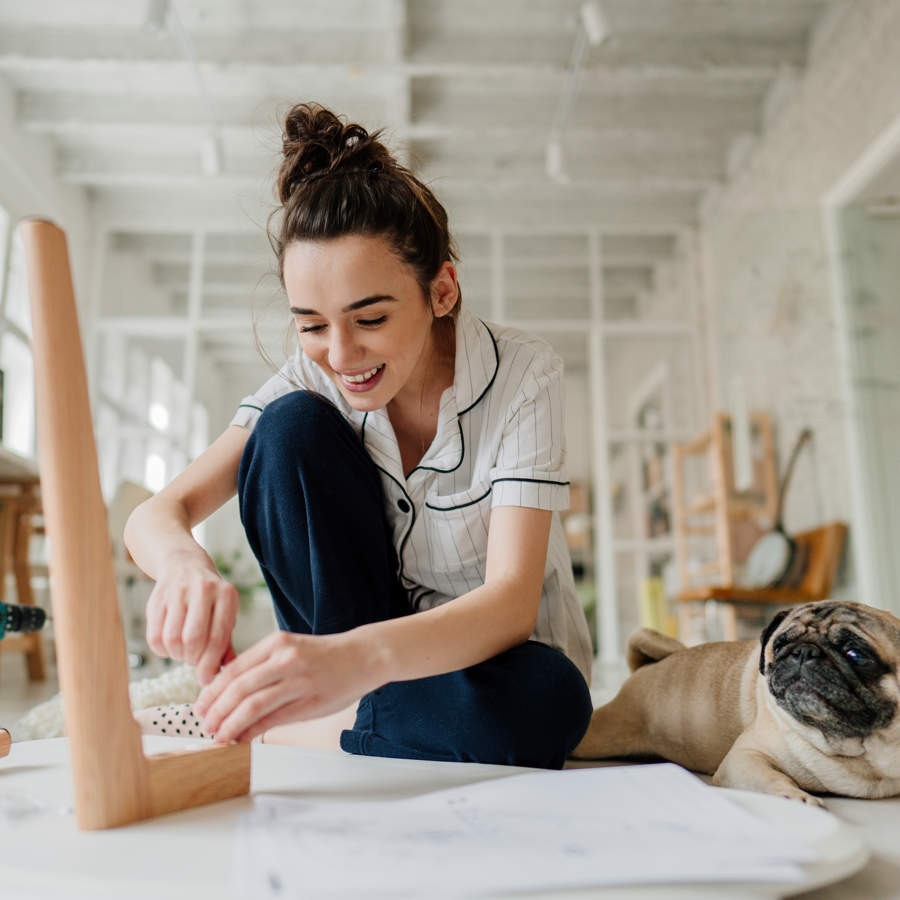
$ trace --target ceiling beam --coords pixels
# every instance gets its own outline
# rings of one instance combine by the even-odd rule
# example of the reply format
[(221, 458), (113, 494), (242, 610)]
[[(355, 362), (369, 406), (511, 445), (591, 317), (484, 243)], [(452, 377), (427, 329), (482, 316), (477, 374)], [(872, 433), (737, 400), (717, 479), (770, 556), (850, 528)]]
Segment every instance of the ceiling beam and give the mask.
[[(544, 32), (525, 33), (507, 28), (493, 31), (459, 28), (425, 34), (419, 29), (410, 29), (408, 15), (403, 15), (405, 58), (398, 63), (396, 57), (397, 13), (392, 6), (384, 22), (376, 27), (307, 27), (301, 22), (286, 41), (284, 29), (240, 26), (233, 29), (188, 29), (199, 64), (225, 70), (257, 66), (271, 72), (278, 68), (298, 69), (297, 60), (303, 60), (307, 69), (366, 78), (401, 66), (408, 77), (427, 75), (447, 76), (521, 72), (565, 75), (572, 34), (563, 30), (554, 36)], [(803, 33), (787, 37), (746, 33), (679, 34), (675, 29), (657, 29), (617, 36), (614, 44), (588, 58), (583, 76), (602, 80), (635, 70), (628, 60), (640, 57), (642, 70), (656, 77), (679, 75), (698, 77), (752, 78), (769, 77), (781, 63), (800, 67), (806, 62), (806, 41)], [(4, 22), (0, 35), (0, 68), (83, 66), (122, 63), (132, 65), (182, 62), (181, 51), (171, 34), (146, 34), (137, 23), (132, 27), (93, 25), (55, 26), (42, 23), (40, 27)]]

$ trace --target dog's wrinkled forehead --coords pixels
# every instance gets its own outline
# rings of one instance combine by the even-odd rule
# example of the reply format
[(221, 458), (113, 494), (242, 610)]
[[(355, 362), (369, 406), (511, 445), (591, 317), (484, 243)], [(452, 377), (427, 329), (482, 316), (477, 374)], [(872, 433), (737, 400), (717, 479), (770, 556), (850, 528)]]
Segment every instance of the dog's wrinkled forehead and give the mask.
[(778, 630), (780, 634), (796, 628), (798, 638), (802, 633), (827, 635), (831, 630), (844, 626), (853, 626), (864, 633), (886, 635), (892, 644), (900, 647), (900, 623), (892, 623), (880, 609), (877, 616), (872, 608), (862, 604), (847, 602), (822, 601), (798, 607), (787, 615)]
[(775, 638), (783, 645), (785, 639), (791, 642), (805, 638), (814, 639), (816, 635), (825, 638), (840, 634), (844, 629), (849, 628), (870, 638), (880, 634), (890, 646), (900, 648), (900, 621), (888, 613), (861, 604), (849, 602), (818, 601), (778, 613), (761, 635), (760, 672), (764, 673), (766, 650), (771, 647)]

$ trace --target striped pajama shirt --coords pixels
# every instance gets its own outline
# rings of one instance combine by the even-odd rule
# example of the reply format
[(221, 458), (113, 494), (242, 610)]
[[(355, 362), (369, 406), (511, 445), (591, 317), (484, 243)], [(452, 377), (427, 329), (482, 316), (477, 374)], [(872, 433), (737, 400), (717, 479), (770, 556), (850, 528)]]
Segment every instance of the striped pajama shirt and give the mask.
[(490, 513), (494, 506), (525, 506), (553, 511), (540, 607), (532, 638), (564, 652), (590, 684), (592, 655), (589, 631), (576, 594), (568, 550), (557, 511), (569, 506), (569, 484), (565, 470), (564, 393), (562, 362), (546, 342), (511, 327), (486, 323), (461, 308), (456, 324), (455, 381), (441, 396), (436, 437), (417, 466), (405, 477), (397, 441), (385, 407), (365, 414), (350, 407), (330, 379), (300, 350), (254, 394), (243, 399), (232, 423), (251, 430), (265, 405), (297, 388), (319, 392), (336, 406), (359, 435), (382, 477), (388, 522), (398, 556), (399, 576), (414, 610), (424, 610), (449, 601), (484, 583)]

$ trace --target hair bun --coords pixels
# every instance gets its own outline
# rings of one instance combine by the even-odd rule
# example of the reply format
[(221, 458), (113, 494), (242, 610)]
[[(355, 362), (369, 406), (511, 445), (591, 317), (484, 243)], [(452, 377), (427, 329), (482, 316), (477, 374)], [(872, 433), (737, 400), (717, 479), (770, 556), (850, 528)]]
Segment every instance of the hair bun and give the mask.
[(278, 179), (279, 195), (283, 204), (298, 184), (340, 171), (383, 172), (390, 158), (386, 149), (378, 140), (380, 131), (370, 135), (364, 127), (355, 123), (344, 124), (334, 113), (315, 103), (302, 103), (291, 108), (285, 118), (283, 133), (283, 161)]

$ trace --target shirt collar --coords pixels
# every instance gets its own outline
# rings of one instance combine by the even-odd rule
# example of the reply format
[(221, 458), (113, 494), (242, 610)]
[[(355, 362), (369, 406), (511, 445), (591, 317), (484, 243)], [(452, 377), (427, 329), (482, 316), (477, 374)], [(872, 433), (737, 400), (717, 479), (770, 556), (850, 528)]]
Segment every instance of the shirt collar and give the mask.
[(487, 325), (463, 307), (457, 317), (456, 328), (456, 348), (454, 380), (453, 385), (458, 416), (471, 409), (484, 395), (494, 380), (499, 364), (499, 354), (494, 337)]
[[(454, 382), (441, 396), (436, 436), (431, 446), (416, 468), (450, 472), (460, 465), (465, 451), (459, 417), (477, 404), (491, 386), (499, 366), (499, 352), (493, 335), (485, 323), (463, 308), (457, 317), (455, 330), (456, 340)], [(398, 446), (385, 407), (365, 415), (362, 425), (362, 435), (368, 451), (378, 465), (395, 479), (402, 482), (403, 476)]]

